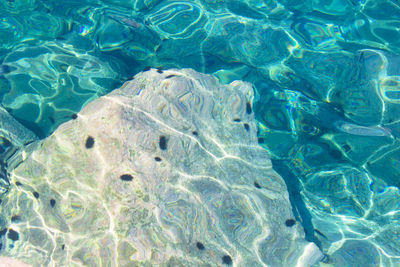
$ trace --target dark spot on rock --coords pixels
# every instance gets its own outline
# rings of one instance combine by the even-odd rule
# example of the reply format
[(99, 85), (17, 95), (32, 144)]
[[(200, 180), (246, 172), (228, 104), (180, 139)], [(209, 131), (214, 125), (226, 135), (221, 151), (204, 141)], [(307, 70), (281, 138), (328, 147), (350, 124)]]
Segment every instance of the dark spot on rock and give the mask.
[(254, 185), (255, 187), (260, 189), (262, 187), (256, 182), (254, 182)]
[(53, 208), (55, 206), (56, 202), (54, 199), (51, 199), (50, 202), (50, 206)]
[(64, 243), (61, 247), (62, 251), (63, 250), (65, 249), (65, 245)]
[(120, 176), (120, 179), (123, 181), (132, 181), (133, 179), (132, 175), (128, 174), (124, 174)]
[(22, 184), (22, 182), (21, 184), (18, 180), (15, 184), (18, 186), (21, 186)]
[(161, 68), (157, 68), (157, 72), (161, 74), (163, 73), (163, 70)]
[(166, 150), (167, 148), (167, 140), (165, 136), (160, 136), (159, 141), (159, 146), (161, 150)]
[(250, 129), (249, 124), (245, 123), (244, 122), (244, 127), (246, 131), (249, 131)]
[(241, 122), (241, 119), (237, 118), (234, 118), (233, 121), (236, 122)]
[(198, 132), (196, 131), (192, 131), (192, 133), (194, 136), (198, 136)]
[(252, 112), (252, 108), (250, 103), (248, 101), (246, 104), (246, 112), (247, 114), (251, 114)]
[(88, 149), (92, 148), (94, 144), (94, 138), (90, 136), (88, 136), (86, 140), (85, 147)]
[(200, 242), (198, 242), (197, 241), (196, 246), (199, 250), (204, 250), (205, 249), (204, 245)]
[(19, 221), (21, 218), (19, 215), (15, 215), (11, 217), (11, 222)]
[(73, 119), (77, 119), (78, 115), (77, 117), (77, 114), (74, 114), (70, 117)]
[(14, 231), (13, 229), (9, 229), (7, 236), (10, 239), (14, 241), (17, 241), (19, 239), (19, 235), (18, 232)]
[(288, 227), (293, 227), (291, 226), (295, 225), (296, 221), (293, 219), (289, 219), (285, 221), (285, 225)]
[(39, 197), (39, 193), (35, 191), (34, 193), (33, 191), (33, 195), (37, 200)]
[(344, 144), (346, 145), (343, 145), (343, 150), (344, 148), (345, 152), (347, 152), (352, 149), (351, 148), (348, 144)]
[(0, 230), (0, 238), (4, 235), (6, 234), (7, 230), (7, 228), (2, 229), (4, 230)]
[(174, 74), (166, 76), (166, 79), (169, 79), (176, 76), (177, 75), (172, 75)]
[(146, 66), (143, 70), (143, 72), (149, 71), (151, 68), (150, 66)]
[(2, 243), (0, 243), (0, 251), (2, 248)]
[(264, 143), (264, 138), (260, 137), (258, 139), (258, 143)]
[(163, 160), (159, 157), (155, 157), (155, 159), (154, 157), (155, 161), (159, 162)]
[(228, 255), (224, 255), (222, 258), (222, 262), (225, 264), (230, 265), (232, 264), (232, 260), (230, 256)]

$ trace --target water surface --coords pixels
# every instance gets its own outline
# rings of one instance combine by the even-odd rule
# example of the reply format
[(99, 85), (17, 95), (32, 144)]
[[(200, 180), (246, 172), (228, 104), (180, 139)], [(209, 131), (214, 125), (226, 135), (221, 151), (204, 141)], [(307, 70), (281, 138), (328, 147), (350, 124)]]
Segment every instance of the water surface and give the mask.
[[(284, 177), (290, 193), (293, 209), (306, 231), (307, 240), (316, 242), (327, 256), (325, 262), (334, 266), (400, 266), (399, 214), (400, 208), (399, 180), (400, 170), (399, 136), (400, 132), (400, 3), (395, 0), (366, 0), (298, 1), (292, 0), (180, 1), (142, 0), (64, 1), (0, 0), (0, 88), (1, 106), (16, 119), (40, 138), (48, 136), (61, 124), (67, 121), (86, 104), (120, 86), (125, 81), (148, 66), (162, 68), (192, 68), (201, 72), (213, 74), (225, 84), (237, 79), (252, 82), (257, 92), (253, 110), (258, 121), (259, 143), (269, 151), (276, 170)], [(13, 141), (5, 137), (0, 140), (1, 160)], [(7, 194), (7, 177), (2, 177), (0, 193)], [(6, 217), (1, 223), (6, 224)]]

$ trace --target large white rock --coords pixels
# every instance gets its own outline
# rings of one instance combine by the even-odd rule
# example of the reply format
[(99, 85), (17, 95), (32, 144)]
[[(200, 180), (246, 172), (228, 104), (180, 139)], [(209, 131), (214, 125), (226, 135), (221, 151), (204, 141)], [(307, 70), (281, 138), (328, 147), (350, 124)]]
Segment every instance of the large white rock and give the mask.
[[(17, 167), (10, 176), (14, 184), (19, 181), (22, 185), (12, 187), (7, 199), (2, 205), (8, 216), (19, 215), (8, 227), (19, 233), (19, 241), (8, 240), (0, 254), (20, 259), (34, 266), (223, 266), (228, 254), (234, 266), (305, 266), (315, 263), (322, 257), (315, 244), (304, 241), (304, 234), (299, 222), (292, 227), (285, 226), (285, 220), (293, 218), (285, 184), (282, 179), (272, 168), (267, 152), (258, 145), (254, 115), (246, 105), (252, 103), (253, 91), (250, 84), (238, 81), (223, 86), (212, 76), (201, 74), (189, 69), (161, 71), (152, 70), (137, 75), (119, 89), (90, 103), (78, 114), (78, 118), (62, 125)], [(197, 242), (202, 242), (204, 249), (197, 248)]]

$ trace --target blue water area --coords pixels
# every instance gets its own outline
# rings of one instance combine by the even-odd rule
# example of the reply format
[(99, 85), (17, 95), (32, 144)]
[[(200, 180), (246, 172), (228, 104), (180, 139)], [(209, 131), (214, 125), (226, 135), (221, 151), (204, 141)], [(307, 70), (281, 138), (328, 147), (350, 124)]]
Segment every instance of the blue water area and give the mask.
[[(191, 1), (131, 0), (42, 0), (0, 0), (0, 92), (1, 106), (14, 118), (41, 138), (49, 136), (60, 124), (71, 119), (86, 104), (118, 87), (129, 78), (148, 66), (160, 68), (192, 68), (198, 71), (214, 75), (225, 84), (237, 79), (251, 82), (256, 90), (254, 109), (258, 123), (259, 144), (269, 151), (274, 167), (283, 177), (287, 185), (296, 219), (303, 225), (307, 239), (316, 243), (326, 255), (324, 262), (333, 266), (400, 266), (400, 141), (400, 2), (396, 0), (278, 0), (195, 0)], [(0, 140), (0, 155), (14, 143), (5, 137)], [(0, 195), (6, 196), (7, 177), (1, 171)]]

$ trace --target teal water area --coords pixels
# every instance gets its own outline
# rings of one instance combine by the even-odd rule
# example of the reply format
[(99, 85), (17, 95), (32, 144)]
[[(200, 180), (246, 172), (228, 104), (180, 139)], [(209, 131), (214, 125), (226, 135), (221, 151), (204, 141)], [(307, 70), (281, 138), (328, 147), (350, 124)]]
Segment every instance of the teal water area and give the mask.
[[(163, 69), (174, 68), (192, 68), (201, 72), (213, 74), (225, 83), (240, 80), (251, 82), (258, 92), (253, 108), (259, 125), (259, 143), (269, 151), (274, 167), (285, 179), (296, 218), (304, 227), (307, 239), (316, 243), (326, 255), (323, 264), (330, 266), (400, 266), (400, 141), (400, 2), (396, 0), (224, 0), (171, 1), (151, 0), (92, 0), (68, 1), (0, 0), (0, 92), (1, 106), (14, 118), (41, 138), (48, 136), (62, 123), (69, 120), (86, 104), (120, 86), (125, 81), (148, 66)], [(7, 152), (14, 142), (3, 136), (0, 140), (0, 155)], [(7, 176), (1, 171), (0, 194), (7, 194)]]

